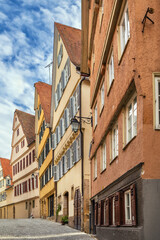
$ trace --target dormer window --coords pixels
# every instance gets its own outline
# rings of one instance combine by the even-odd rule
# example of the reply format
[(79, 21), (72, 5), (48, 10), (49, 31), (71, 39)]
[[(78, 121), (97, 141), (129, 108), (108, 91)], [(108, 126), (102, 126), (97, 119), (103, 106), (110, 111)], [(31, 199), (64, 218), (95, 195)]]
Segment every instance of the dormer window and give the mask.
[(58, 59), (58, 69), (62, 60), (63, 54), (63, 45), (61, 44), (58, 56), (57, 61)]
[(17, 129), (17, 136), (19, 136), (19, 129)]
[(6, 180), (6, 185), (9, 186), (11, 185), (11, 180), (12, 179), (8, 178)]

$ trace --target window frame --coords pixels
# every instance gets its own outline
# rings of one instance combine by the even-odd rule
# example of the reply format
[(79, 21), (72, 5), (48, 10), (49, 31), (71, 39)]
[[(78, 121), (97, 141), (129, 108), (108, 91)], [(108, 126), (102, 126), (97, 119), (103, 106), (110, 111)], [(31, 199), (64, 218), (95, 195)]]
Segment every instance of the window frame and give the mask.
[[(119, 47), (119, 60), (121, 60), (121, 56), (122, 57), (125, 50), (128, 42), (130, 38), (130, 27), (129, 16), (129, 12), (126, 20), (126, 13), (128, 10), (128, 2), (129, 1), (125, 0), (121, 9), (121, 12), (118, 23), (118, 31)], [(127, 31), (125, 34), (125, 29), (123, 30), (124, 32), (122, 32), (122, 26), (124, 21), (125, 25), (127, 22), (127, 29), (126, 31)]]
[(104, 82), (104, 78), (100, 89), (100, 96), (101, 102), (100, 100), (101, 104), (101, 112), (103, 110), (104, 106), (105, 95)]
[[(127, 225), (131, 225), (132, 223), (132, 213), (131, 198), (131, 190), (130, 189), (124, 192), (124, 205), (125, 219), (125, 224)], [(129, 206), (125, 203), (127, 202), (126, 197), (127, 195), (129, 195)], [(130, 219), (127, 218), (127, 208), (129, 208)]]
[(94, 180), (97, 179), (97, 156), (95, 154), (94, 161)]
[(108, 92), (111, 87), (114, 80), (114, 57), (113, 46), (110, 51), (110, 54), (108, 60)]
[(118, 122), (116, 122), (112, 128), (111, 135), (111, 163), (118, 155), (119, 145), (118, 140), (119, 142), (118, 135)]
[(102, 144), (101, 149), (101, 172), (103, 172), (106, 168), (107, 162), (107, 158), (106, 143), (106, 138)]
[(98, 115), (97, 102), (94, 107), (94, 127), (95, 129), (98, 123)]
[[(126, 110), (125, 112), (126, 118), (125, 120), (126, 124), (125, 131), (126, 129), (126, 134), (125, 139), (127, 145), (137, 134), (137, 119), (136, 117), (136, 121), (135, 123), (133, 118), (134, 114), (134, 101), (136, 98), (136, 115), (137, 113), (137, 93), (135, 92), (130, 99), (126, 106)], [(131, 104), (132, 106), (132, 124), (131, 122), (132, 127), (131, 125), (132, 134), (130, 140), (128, 137), (128, 113), (129, 112), (128, 109)], [(136, 133), (134, 133), (134, 125), (136, 122)]]
[(155, 119), (154, 123), (155, 121), (154, 126), (155, 124), (154, 128), (156, 129), (160, 129), (160, 93), (159, 95), (160, 91), (160, 74), (154, 74), (154, 119)]

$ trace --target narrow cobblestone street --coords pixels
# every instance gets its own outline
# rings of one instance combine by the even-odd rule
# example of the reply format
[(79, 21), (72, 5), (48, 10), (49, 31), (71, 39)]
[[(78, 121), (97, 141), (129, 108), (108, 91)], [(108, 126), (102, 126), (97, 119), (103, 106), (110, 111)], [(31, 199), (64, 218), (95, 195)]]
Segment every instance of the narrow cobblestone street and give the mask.
[(62, 225), (58, 223), (55, 223), (51, 221), (40, 219), (13, 219), (15, 220), (7, 219), (2, 219), (4, 220), (0, 220), (0, 240), (7, 239), (7, 240), (18, 239), (24, 239), (22, 240), (29, 239), (50, 239), (48, 240), (55, 239), (53, 240), (58, 239), (58, 240), (63, 239), (70, 239), (79, 240), (83, 239), (88, 240), (94, 240), (95, 238), (89, 235), (79, 231), (71, 228), (65, 225)]

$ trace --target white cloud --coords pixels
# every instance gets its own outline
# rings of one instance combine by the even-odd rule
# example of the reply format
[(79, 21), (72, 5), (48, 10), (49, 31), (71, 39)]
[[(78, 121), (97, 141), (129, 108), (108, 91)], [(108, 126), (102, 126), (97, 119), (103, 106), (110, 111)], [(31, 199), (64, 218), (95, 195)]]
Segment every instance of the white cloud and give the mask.
[(12, 43), (8, 36), (4, 34), (0, 34), (0, 58), (2, 58), (12, 55)]
[(53, 43), (54, 21), (74, 27), (80, 28), (81, 25), (80, 20), (80, 11), (81, 0), (71, 1), (73, 0), (31, 0), (13, 1), (9, 3), (5, 0), (1, 0), (1, 4), (0, 19), (0, 27), (1, 31), (0, 38), (0, 117), (0, 157), (10, 157), (11, 147), (10, 149), (12, 134), (12, 127), (13, 115), (16, 108), (27, 112), (34, 113), (34, 83), (37, 81), (49, 82), (49, 69), (44, 67), (52, 62), (53, 54)]

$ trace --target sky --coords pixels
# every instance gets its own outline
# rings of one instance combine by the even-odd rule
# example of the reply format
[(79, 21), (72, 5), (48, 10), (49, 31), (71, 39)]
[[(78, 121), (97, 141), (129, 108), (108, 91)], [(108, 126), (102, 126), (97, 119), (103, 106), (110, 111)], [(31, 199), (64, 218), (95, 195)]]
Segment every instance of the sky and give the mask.
[(12, 126), (15, 108), (29, 113), (34, 114), (34, 83), (38, 81), (49, 83), (49, 69), (44, 67), (52, 62), (53, 54), (53, 44), (54, 22), (57, 22), (77, 28), (81, 28), (81, 0), (0, 0), (0, 157), (10, 158), (11, 154)]

